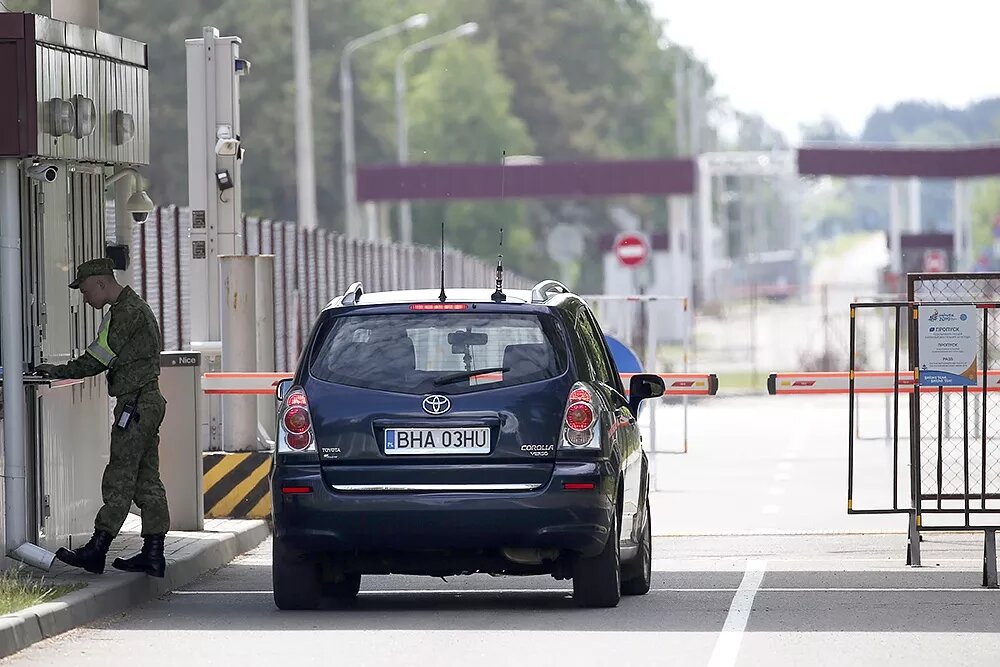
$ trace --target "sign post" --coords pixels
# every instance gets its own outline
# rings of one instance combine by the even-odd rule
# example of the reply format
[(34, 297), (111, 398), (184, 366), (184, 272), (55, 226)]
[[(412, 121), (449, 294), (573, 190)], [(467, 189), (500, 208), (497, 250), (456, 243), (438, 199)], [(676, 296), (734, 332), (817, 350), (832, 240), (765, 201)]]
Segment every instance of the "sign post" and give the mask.
[(977, 382), (977, 354), (980, 344), (980, 340), (976, 314), (977, 310), (972, 304), (951, 306), (934, 306), (920, 307), (918, 314), (918, 338), (919, 384), (923, 386), (975, 386)]

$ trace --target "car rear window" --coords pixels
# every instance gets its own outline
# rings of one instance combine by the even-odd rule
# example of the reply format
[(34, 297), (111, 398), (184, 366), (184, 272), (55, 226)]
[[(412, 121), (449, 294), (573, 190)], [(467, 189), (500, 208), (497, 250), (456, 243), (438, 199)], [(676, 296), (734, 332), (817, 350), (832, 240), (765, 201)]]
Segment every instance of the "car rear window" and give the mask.
[[(370, 315), (356, 314), (333, 318), (320, 332), (310, 364), (310, 373), (318, 379), (339, 384), (413, 394), (438, 393), (453, 394), (533, 382), (559, 376), (566, 370), (567, 358), (556, 320), (546, 314), (478, 313), (464, 311), (451, 313), (409, 313)], [(500, 368), (468, 377), (459, 377), (470, 371)]]

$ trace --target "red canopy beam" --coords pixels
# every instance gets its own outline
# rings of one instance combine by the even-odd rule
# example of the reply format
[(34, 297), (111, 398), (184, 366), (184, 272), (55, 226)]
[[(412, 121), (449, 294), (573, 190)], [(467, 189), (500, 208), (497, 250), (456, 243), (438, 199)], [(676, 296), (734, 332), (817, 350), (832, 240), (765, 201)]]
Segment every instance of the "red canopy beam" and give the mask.
[(608, 197), (626, 195), (662, 196), (673, 195), (691, 195), (695, 192), (696, 166), (694, 160), (679, 159), (675, 160), (635, 160), (547, 163), (538, 165), (462, 164), (435, 164), (383, 165), (359, 167), (357, 175), (357, 197), (359, 201), (379, 201), (447, 199), (556, 198)]
[(982, 146), (978, 147), (947, 149), (884, 148), (844, 147), (804, 148), (798, 150), (798, 172), (803, 175), (850, 177), (861, 176), (910, 177), (952, 179), (981, 177), (1000, 175), (1000, 146)]

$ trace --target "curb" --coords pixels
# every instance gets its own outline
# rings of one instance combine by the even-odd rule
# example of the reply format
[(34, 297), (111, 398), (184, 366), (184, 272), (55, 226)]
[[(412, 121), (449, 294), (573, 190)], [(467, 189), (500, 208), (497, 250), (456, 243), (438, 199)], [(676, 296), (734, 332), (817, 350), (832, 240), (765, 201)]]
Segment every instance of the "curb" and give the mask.
[(211, 543), (194, 551), (168, 556), (166, 575), (163, 579), (152, 578), (142, 574), (118, 573), (97, 577), (84, 588), (70, 593), (54, 601), (36, 605), (0, 618), (0, 658), (7, 657), (35, 643), (152, 599), (190, 583), (206, 572), (222, 567), (238, 556), (253, 549), (271, 534), (265, 521), (247, 521), (246, 525), (233, 530), (197, 534), (197, 541)]

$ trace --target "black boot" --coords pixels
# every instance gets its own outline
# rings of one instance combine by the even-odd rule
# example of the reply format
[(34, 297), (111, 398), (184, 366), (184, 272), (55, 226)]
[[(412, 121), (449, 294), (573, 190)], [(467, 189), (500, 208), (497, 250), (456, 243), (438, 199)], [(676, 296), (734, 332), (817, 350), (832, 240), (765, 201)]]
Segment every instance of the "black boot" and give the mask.
[(127, 559), (116, 558), (111, 565), (115, 568), (127, 572), (140, 572), (152, 576), (162, 578), (165, 572), (164, 543), (165, 535), (158, 535), (144, 536), (144, 544), (139, 554)]
[(57, 551), (56, 556), (59, 560), (71, 566), (78, 567), (95, 574), (102, 574), (105, 568), (106, 556), (113, 538), (109, 533), (97, 530), (86, 545), (73, 550), (61, 548)]

